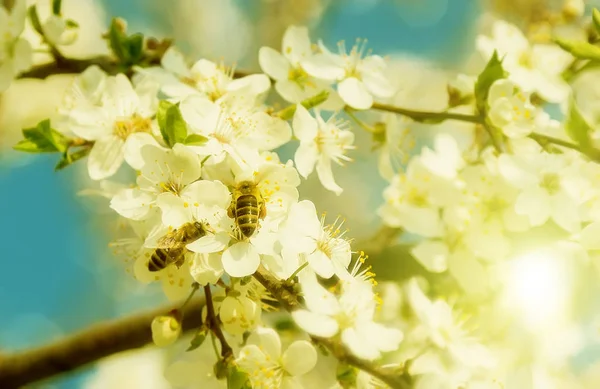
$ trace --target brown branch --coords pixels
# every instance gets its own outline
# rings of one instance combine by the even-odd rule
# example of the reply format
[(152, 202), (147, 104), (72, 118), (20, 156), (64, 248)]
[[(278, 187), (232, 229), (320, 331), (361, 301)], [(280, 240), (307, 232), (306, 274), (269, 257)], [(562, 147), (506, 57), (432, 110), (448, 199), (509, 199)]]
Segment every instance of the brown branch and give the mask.
[[(124, 351), (142, 347), (152, 342), (151, 323), (156, 316), (166, 315), (180, 307), (180, 303), (163, 307), (129, 317), (118, 319), (95, 325), (80, 332), (57, 341), (41, 347), (12, 354), (8, 354), (0, 356), (0, 388), (11, 389), (78, 369), (102, 358)], [(205, 303), (204, 297), (191, 300), (183, 309), (182, 332), (198, 328), (201, 324), (201, 310)]]
[(204, 288), (207, 312), (207, 316), (206, 320), (209, 328), (219, 341), (221, 345), (221, 355), (224, 360), (229, 358), (233, 355), (233, 351), (231, 347), (228, 343), (221, 329), (219, 321), (216, 316), (213, 304), (212, 294), (211, 292), (210, 285), (206, 285)]

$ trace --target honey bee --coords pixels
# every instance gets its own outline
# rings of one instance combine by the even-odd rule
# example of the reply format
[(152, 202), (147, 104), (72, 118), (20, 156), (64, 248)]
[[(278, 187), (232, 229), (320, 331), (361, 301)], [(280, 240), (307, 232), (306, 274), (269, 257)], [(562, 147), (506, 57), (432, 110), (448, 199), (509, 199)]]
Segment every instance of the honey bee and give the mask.
[(231, 206), (228, 209), (228, 216), (234, 219), (238, 229), (245, 238), (250, 238), (255, 232), (259, 225), (259, 219), (264, 219), (266, 216), (266, 209), (264, 200), (257, 186), (252, 181), (243, 181), (233, 191)]
[(169, 265), (174, 263), (178, 267), (183, 265), (187, 250), (185, 246), (206, 235), (207, 229), (203, 223), (195, 221), (187, 223), (178, 228), (171, 231), (159, 239), (156, 250), (151, 254), (148, 264), (148, 270), (151, 272), (156, 272), (166, 268)]

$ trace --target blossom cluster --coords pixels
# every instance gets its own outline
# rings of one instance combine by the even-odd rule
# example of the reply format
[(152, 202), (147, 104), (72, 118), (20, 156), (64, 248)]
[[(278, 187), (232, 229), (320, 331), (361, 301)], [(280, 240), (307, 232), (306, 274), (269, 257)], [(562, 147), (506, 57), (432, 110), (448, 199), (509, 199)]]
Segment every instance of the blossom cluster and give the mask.
[[(151, 326), (153, 343), (166, 348), (184, 338), (181, 313), (193, 294), (203, 288), (206, 299), (202, 325), (190, 342), (189, 352), (168, 364), (165, 374), (172, 387), (241, 388), (361, 388), (406, 387), (442, 389), (496, 389), (504, 386), (522, 357), (507, 344), (521, 340), (497, 340), (512, 329), (500, 309), (503, 296), (520, 289), (520, 276), (510, 273), (517, 257), (585, 267), (596, 261), (600, 228), (600, 156), (594, 127), (573, 96), (567, 75), (594, 67), (600, 56), (593, 49), (563, 41), (534, 43), (518, 27), (496, 19), (489, 34), (478, 35), (475, 45), (485, 65), (472, 74), (459, 74), (447, 83), (448, 107), (442, 112), (415, 111), (393, 106), (401, 93), (391, 80), (388, 60), (366, 50), (366, 41), (360, 40), (348, 51), (342, 41), (336, 54), (321, 41), (312, 45), (307, 27), (289, 25), (283, 36), (281, 50), (262, 46), (257, 55), (262, 73), (248, 74), (204, 58), (191, 62), (171, 43), (158, 49), (114, 20), (106, 39), (122, 72), (95, 64), (76, 75), (54, 118), (25, 130), (16, 150), (62, 153), (57, 170), (86, 157), (87, 173), (110, 201), (110, 208), (127, 223), (128, 231), (111, 245), (130, 261), (135, 278), (144, 284), (159, 283), (169, 300), (184, 301), (182, 309), (154, 319)], [(379, 158), (379, 174), (388, 182), (378, 214), (388, 231), (400, 240), (383, 244), (405, 247), (422, 271), (395, 282), (379, 283), (359, 246), (354, 248), (341, 219), (328, 220), (315, 203), (300, 195), (298, 188), (315, 170), (322, 187), (340, 196), (344, 190), (334, 178), (333, 166), (351, 162), (357, 133), (365, 129), (372, 138)], [(0, 90), (30, 66), (28, 44), (20, 37), (26, 15), (24, 2), (18, 0), (10, 13), (0, 7), (0, 44)], [(58, 46), (73, 42), (73, 23), (56, 12), (36, 28), (58, 63), (61, 56)], [(519, 314), (533, 323), (567, 321), (536, 306)], [(472, 144), (465, 148), (449, 121), (463, 121)], [(565, 369), (567, 354), (560, 355), (537, 370)], [(432, 143), (415, 151), (420, 132), (435, 132)], [(541, 300), (554, 296), (558, 307), (564, 297), (545, 290)], [(293, 159), (285, 160), (285, 145), (295, 146)], [(548, 103), (554, 104), (564, 119), (549, 114)], [(575, 9), (572, 1), (568, 20), (577, 20)], [(378, 116), (367, 109), (389, 111)], [(546, 339), (536, 333), (535, 342)], [(599, 11), (594, 19), (600, 27)]]
[[(247, 374), (252, 387), (297, 387), (299, 380), (317, 365), (317, 351), (310, 338), (338, 338), (345, 349), (360, 359), (373, 362), (386, 352), (397, 350), (402, 340), (402, 331), (376, 323), (375, 316), (379, 298), (372, 285), (376, 284), (362, 254), (354, 255), (341, 222), (326, 223), (310, 200), (299, 200), (300, 179), (315, 170), (324, 187), (339, 195), (343, 191), (333, 178), (332, 165), (350, 161), (347, 154), (353, 147), (354, 136), (349, 124), (331, 109), (344, 107), (369, 108), (375, 96), (386, 96), (388, 84), (383, 75), (384, 59), (364, 54), (364, 46), (339, 55), (328, 52), (322, 44), (319, 52), (312, 52), (307, 28), (291, 26), (283, 38), (283, 55), (265, 46), (260, 53), (261, 66), (276, 81), (275, 88), (292, 105), (277, 112), (265, 102), (272, 83), (266, 74), (239, 76), (231, 69), (203, 58), (191, 65), (174, 46), (166, 50), (159, 66), (137, 68), (131, 80), (123, 74), (111, 75), (94, 65), (76, 77), (63, 102), (52, 130), (86, 148), (88, 176), (101, 184), (113, 210), (130, 223), (131, 236), (117, 240), (112, 245), (132, 259), (133, 275), (143, 283), (159, 282), (168, 298), (178, 301), (200, 286), (212, 288), (212, 308), (234, 350), (234, 365)], [(278, 333), (269, 327), (263, 312), (273, 306), (273, 292), (250, 276), (265, 271), (283, 286), (293, 284), (305, 303), (290, 316), (304, 335), (283, 351)], [(165, 347), (177, 340), (181, 332), (180, 316), (158, 316), (152, 325), (154, 343)], [(293, 160), (283, 162), (275, 151), (294, 137), (300, 141)], [(112, 181), (122, 168), (136, 171), (135, 185), (128, 186)], [(310, 105), (315, 96), (326, 96), (317, 108), (311, 114)], [(331, 292), (319, 280), (329, 280), (338, 286)], [(293, 108), (292, 115), (283, 115)]]

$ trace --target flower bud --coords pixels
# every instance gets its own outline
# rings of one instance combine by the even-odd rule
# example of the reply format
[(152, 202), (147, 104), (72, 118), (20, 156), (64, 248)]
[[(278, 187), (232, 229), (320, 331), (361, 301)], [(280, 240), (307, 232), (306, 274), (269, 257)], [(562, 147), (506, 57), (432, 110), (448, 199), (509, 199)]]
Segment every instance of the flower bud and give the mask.
[(562, 13), (565, 18), (569, 21), (582, 17), (585, 11), (585, 5), (584, 0), (565, 0), (562, 9)]
[(181, 334), (181, 324), (175, 314), (172, 315), (155, 317), (151, 324), (152, 336), (153, 342), (158, 346), (162, 347), (167, 346), (175, 342)]

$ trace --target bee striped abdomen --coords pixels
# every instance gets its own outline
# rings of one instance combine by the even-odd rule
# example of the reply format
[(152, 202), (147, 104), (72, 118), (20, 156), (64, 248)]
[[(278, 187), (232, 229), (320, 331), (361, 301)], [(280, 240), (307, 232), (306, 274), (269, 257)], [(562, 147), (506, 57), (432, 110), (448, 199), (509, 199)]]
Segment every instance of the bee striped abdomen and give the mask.
[(161, 270), (165, 268), (170, 262), (169, 260), (170, 256), (166, 249), (156, 249), (151, 256), (148, 265), (148, 270), (152, 272), (156, 272)]
[(247, 194), (239, 197), (236, 202), (235, 214), (238, 226), (242, 234), (247, 238), (251, 237), (257, 228), (259, 212), (258, 199), (253, 195)]

